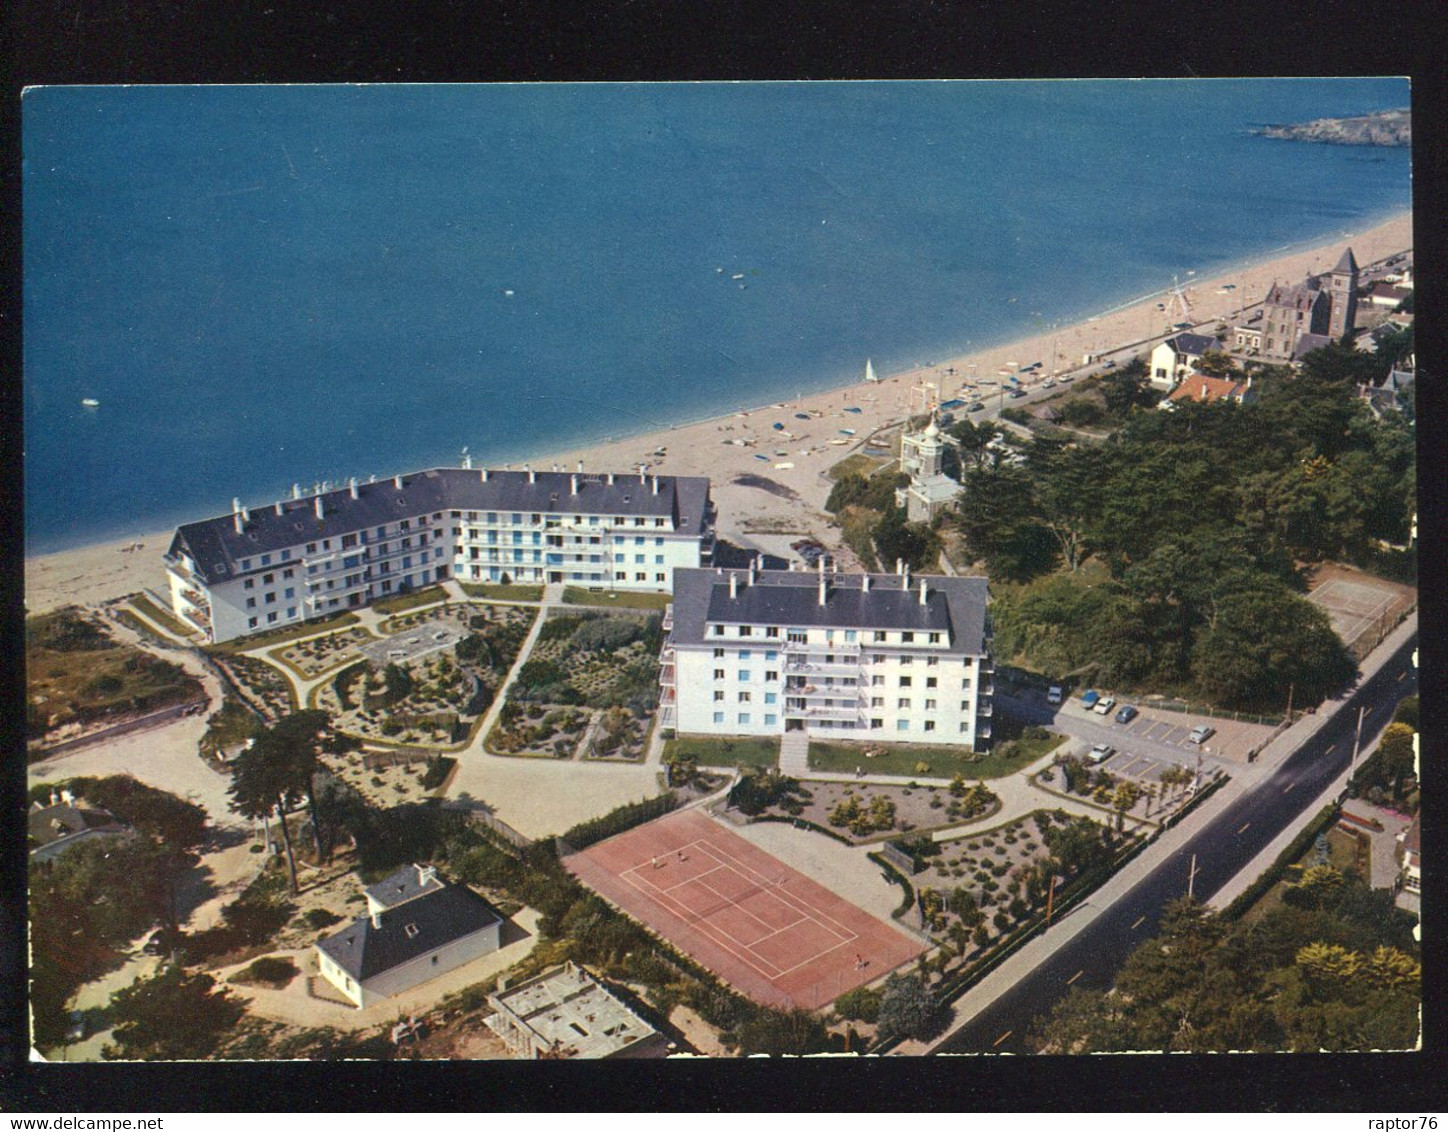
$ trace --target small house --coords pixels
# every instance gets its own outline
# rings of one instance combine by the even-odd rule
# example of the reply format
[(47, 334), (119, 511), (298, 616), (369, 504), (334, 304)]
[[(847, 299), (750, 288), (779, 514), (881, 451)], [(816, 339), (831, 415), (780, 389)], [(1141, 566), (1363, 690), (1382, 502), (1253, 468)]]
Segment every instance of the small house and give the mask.
[(39, 801), (33, 803), (27, 816), (27, 832), (31, 862), (38, 863), (54, 859), (75, 845), (83, 842), (131, 835), (131, 829), (107, 811), (99, 807), (86, 806), (67, 789), (52, 794), (49, 805)]
[(1157, 345), (1151, 352), (1149, 366), (1149, 383), (1154, 389), (1169, 390), (1188, 372), (1198, 364), (1205, 353), (1219, 348), (1216, 338), (1200, 334), (1182, 333), (1174, 336)]
[(1161, 409), (1171, 411), (1182, 402), (1213, 403), (1226, 402), (1240, 404), (1245, 404), (1256, 397), (1251, 388), (1253, 380), (1249, 377), (1243, 380), (1211, 377), (1197, 373), (1191, 373), (1157, 406)]
[(471, 888), (442, 881), (431, 868), (411, 865), (366, 890), (368, 915), (316, 943), (320, 973), (360, 1009), (387, 999), (499, 949), (503, 916)]

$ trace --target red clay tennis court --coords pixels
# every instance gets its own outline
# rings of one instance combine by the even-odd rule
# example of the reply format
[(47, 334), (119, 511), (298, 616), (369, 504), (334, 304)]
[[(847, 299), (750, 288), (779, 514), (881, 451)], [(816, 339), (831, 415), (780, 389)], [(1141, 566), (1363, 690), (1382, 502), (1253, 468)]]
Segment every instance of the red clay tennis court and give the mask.
[(565, 858), (564, 865), (584, 883), (754, 1000), (773, 1007), (818, 1009), (849, 990), (878, 978), (923, 952), (924, 945), (851, 904), (699, 812), (687, 811), (666, 816)]

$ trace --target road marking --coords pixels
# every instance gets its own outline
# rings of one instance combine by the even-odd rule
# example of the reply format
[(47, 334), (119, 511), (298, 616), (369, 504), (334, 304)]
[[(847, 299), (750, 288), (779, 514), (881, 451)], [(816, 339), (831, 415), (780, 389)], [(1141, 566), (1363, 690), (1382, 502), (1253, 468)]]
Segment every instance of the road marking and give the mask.
[(1284, 794), (1290, 792), (1294, 788), (1297, 783), (1294, 781), (1284, 788), (1283, 792)]
[(1237, 832), (1238, 836), (1243, 833), (1250, 827), (1251, 822), (1249, 822), (1244, 824)]
[(1146, 916), (1143, 914), (1131, 925), (1129, 930), (1134, 930), (1144, 922)]
[(1402, 671), (1397, 678), (1397, 681), (1401, 681), (1405, 678), (1407, 674), (1407, 670)]
[(1008, 1030), (999, 1037), (993, 1044), (993, 1048), (997, 1047), (1009, 1037), (1013, 1032), (1013, 1030)]
[(1336, 743), (1328, 747), (1324, 753), (1328, 754), (1332, 753), (1336, 747)]
[(1071, 985), (1084, 973), (1084, 969), (1082, 969), (1065, 982), (1067, 986)]

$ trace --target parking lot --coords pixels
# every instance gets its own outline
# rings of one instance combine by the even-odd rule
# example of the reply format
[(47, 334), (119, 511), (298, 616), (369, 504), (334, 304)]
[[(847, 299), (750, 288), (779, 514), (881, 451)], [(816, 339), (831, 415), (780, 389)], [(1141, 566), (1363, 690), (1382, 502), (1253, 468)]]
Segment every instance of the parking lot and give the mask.
[[(1134, 751), (1145, 757), (1193, 766), (1198, 755), (1228, 763), (1244, 764), (1250, 761), (1249, 755), (1264, 746), (1274, 732), (1274, 727), (1218, 717), (1214, 718), (1145, 708), (1128, 723), (1116, 723), (1116, 714), (1125, 703), (1119, 700), (1107, 715), (1097, 714), (1083, 705), (1078, 697), (1074, 697), (1056, 709), (1055, 725), (1073, 736), (1093, 742), (1104, 741), (1124, 751)], [(1212, 728), (1212, 732), (1200, 746), (1189, 741), (1193, 728), (1203, 724)]]

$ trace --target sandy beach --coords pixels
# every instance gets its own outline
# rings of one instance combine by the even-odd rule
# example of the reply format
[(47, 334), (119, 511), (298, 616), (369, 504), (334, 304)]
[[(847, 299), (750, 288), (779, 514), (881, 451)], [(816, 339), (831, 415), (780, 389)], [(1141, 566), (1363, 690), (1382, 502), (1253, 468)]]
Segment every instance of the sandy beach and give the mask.
[[(587, 471), (626, 470), (643, 463), (664, 474), (709, 476), (719, 515), (719, 535), (729, 541), (766, 548), (805, 534), (824, 535), (828, 517), (821, 509), (831, 485), (825, 474), (833, 464), (863, 447), (868, 436), (909, 414), (912, 388), (932, 382), (941, 401), (954, 399), (965, 382), (998, 381), (1016, 368), (1040, 361), (1043, 366), (1023, 382), (1028, 388), (1058, 370), (1079, 369), (1086, 354), (1125, 361), (1168, 335), (1167, 315), (1172, 313), (1169, 283), (1166, 290), (1079, 323), (964, 356), (933, 360), (923, 367), (768, 406), (559, 454), (541, 454), (530, 461), (535, 468), (575, 468), (580, 460)], [(1210, 278), (1186, 277), (1180, 280), (1195, 327), (1208, 332), (1259, 304), (1272, 282), (1297, 283), (1310, 273), (1327, 271), (1348, 245), (1362, 267), (1412, 246), (1412, 213), (1404, 213), (1372, 228)], [(147, 588), (164, 595), (168, 590), (161, 558), (173, 532), (169, 530), (137, 538), (26, 558), (25, 597), (27, 613), (39, 613), (71, 603), (96, 604)], [(773, 490), (734, 481), (750, 476), (767, 478)], [(1161, 287), (1162, 281), (1144, 281), (1144, 288)]]

